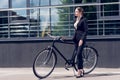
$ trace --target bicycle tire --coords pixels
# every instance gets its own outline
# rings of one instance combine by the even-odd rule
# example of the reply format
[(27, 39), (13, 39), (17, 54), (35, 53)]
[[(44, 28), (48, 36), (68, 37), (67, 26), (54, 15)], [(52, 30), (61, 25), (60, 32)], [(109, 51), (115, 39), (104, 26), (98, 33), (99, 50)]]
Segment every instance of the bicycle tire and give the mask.
[(38, 54), (35, 58), (33, 64), (33, 71), (35, 75), (36, 76), (41, 79), (48, 77), (53, 71), (55, 67), (57, 60), (56, 56), (53, 50), (51, 49), (45, 49), (40, 52)]
[[(85, 46), (87, 47), (84, 47), (82, 54), (83, 60), (83, 64), (84, 74), (88, 74), (94, 70), (97, 64), (98, 60), (98, 55), (97, 50), (92, 47), (91, 47)], [(74, 61), (75, 66), (74, 64), (74, 67), (77, 72), (77, 53)]]

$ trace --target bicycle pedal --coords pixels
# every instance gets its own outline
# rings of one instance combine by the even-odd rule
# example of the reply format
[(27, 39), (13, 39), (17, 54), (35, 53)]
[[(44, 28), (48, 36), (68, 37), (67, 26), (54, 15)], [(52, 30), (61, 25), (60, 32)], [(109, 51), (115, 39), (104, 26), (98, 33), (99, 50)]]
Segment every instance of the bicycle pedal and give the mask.
[(70, 70), (68, 68), (64, 68), (68, 71)]

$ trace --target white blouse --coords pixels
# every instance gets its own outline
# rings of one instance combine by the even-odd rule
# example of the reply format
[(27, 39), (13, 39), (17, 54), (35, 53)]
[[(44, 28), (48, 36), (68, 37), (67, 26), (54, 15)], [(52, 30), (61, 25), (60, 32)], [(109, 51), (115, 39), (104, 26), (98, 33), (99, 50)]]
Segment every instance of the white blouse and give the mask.
[(79, 22), (80, 18), (77, 18), (75, 23), (74, 24), (75, 29), (77, 29), (77, 25)]

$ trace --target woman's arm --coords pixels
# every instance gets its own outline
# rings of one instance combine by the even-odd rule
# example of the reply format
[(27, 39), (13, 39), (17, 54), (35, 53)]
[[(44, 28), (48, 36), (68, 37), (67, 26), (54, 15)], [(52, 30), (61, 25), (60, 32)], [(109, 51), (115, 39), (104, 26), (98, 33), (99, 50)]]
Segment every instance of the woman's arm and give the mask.
[(82, 26), (84, 29), (84, 31), (79, 42), (79, 46), (81, 46), (83, 44), (83, 40), (87, 35), (88, 29), (88, 25), (86, 17), (83, 21), (83, 25)]
[(88, 19), (84, 18), (83, 23), (83, 25), (82, 25), (84, 29), (84, 31), (81, 38), (82, 40), (87, 36), (88, 30), (88, 25), (87, 20)]

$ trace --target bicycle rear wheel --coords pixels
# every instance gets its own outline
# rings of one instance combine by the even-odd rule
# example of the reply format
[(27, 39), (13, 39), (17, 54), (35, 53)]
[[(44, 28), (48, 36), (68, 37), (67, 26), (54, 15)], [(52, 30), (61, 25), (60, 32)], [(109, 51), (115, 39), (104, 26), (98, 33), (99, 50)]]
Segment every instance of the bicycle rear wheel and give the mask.
[(48, 77), (52, 72), (54, 70), (56, 63), (56, 56), (52, 50), (50, 49), (45, 49), (39, 53), (38, 54), (35, 59), (33, 65), (33, 71), (36, 76), (41, 79)]
[(85, 47), (83, 50), (83, 54), (82, 52), (83, 56), (83, 66), (85, 73), (86, 74), (87, 74), (93, 71), (95, 68), (97, 64), (98, 58), (97, 52), (94, 48), (90, 47)]
[[(86, 48), (85, 46), (82, 53), (83, 59), (83, 65), (84, 73), (87, 74), (93, 71), (95, 68), (97, 64), (98, 59), (98, 55), (96, 50), (94, 48), (86, 46)], [(77, 66), (77, 55), (76, 55), (74, 64), (76, 64), (74, 66), (76, 71), (78, 69)]]

